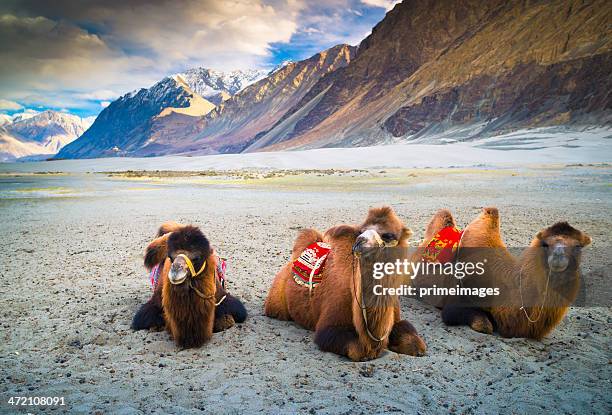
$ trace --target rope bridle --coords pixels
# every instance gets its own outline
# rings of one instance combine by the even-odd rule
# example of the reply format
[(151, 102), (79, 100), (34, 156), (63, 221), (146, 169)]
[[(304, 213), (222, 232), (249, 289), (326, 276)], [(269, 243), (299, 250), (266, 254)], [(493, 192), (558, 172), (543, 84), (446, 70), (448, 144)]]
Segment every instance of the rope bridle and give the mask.
[[(179, 254), (176, 258), (181, 257), (186, 263), (189, 270), (191, 274), (189, 281), (189, 287), (202, 299), (206, 300), (214, 298), (216, 294), (206, 295), (196, 288), (193, 284), (193, 279), (200, 275), (205, 269), (207, 264), (206, 259), (203, 263), (200, 269), (196, 272), (192, 262), (188, 256), (184, 254)], [(218, 302), (215, 302), (215, 306), (218, 306), (226, 299), (227, 295), (226, 293)], [(216, 269), (215, 271), (215, 280), (216, 278)]]
[[(357, 298), (355, 291), (353, 291), (354, 297), (357, 304), (361, 310), (364, 321), (364, 326), (368, 337), (375, 342), (380, 343), (384, 341), (389, 335), (392, 329), (392, 327), (388, 330), (386, 334), (380, 338), (378, 338), (372, 334), (369, 328), (368, 320), (367, 315), (367, 309), (364, 305), (363, 289), (360, 290), (361, 298), (361, 303)], [(352, 271), (353, 287), (356, 287), (354, 278), (355, 272), (355, 261), (358, 260), (360, 255), (356, 253), (353, 253), (352, 264)]]
[(521, 305), (520, 310), (523, 311), (525, 316), (530, 323), (536, 323), (542, 317), (543, 311), (544, 306), (546, 301), (550, 278), (552, 271), (549, 266), (549, 268), (544, 293), (544, 297), (541, 305), (538, 312), (537, 318), (534, 319), (530, 316), (525, 307), (524, 302), (522, 290), (522, 274), (524, 266), (524, 263), (519, 270), (519, 290), (521, 301)]

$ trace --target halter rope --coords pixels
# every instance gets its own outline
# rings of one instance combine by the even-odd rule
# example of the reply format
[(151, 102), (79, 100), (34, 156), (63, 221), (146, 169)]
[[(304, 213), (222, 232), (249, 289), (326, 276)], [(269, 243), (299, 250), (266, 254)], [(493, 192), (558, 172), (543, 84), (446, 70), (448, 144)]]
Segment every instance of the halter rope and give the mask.
[[(176, 258), (181, 257), (184, 259), (191, 274), (191, 278), (189, 281), (189, 285), (192, 290), (200, 297), (205, 300), (210, 299), (215, 297), (215, 294), (209, 295), (207, 296), (205, 295), (193, 285), (192, 280), (194, 278), (201, 274), (204, 270), (207, 264), (207, 261), (204, 261), (200, 269), (196, 272), (192, 262), (189, 257), (183, 254), (179, 254)], [(218, 302), (215, 302), (215, 306), (219, 305), (226, 299), (227, 295), (226, 293)], [(216, 276), (216, 269), (215, 271), (215, 278)]]
[[(375, 342), (379, 343), (385, 340), (389, 335), (392, 329), (392, 327), (383, 337), (379, 338), (375, 337), (371, 332), (369, 328), (368, 320), (367, 315), (367, 307), (363, 306), (364, 302), (363, 293), (363, 289), (361, 289), (361, 304), (356, 296), (356, 294), (354, 291), (354, 297), (357, 304), (361, 310), (367, 335)], [(355, 288), (355, 282), (354, 275), (355, 273), (354, 268), (355, 260), (358, 260), (358, 255), (353, 253), (352, 269), (352, 273), (353, 285)]]
[(521, 301), (521, 305), (520, 309), (524, 312), (525, 316), (530, 323), (536, 323), (542, 316), (545, 303), (547, 297), (547, 293), (551, 274), (551, 270), (549, 266), (549, 269), (547, 279), (544, 292), (544, 296), (542, 304), (539, 309), (537, 318), (534, 320), (528, 313), (525, 307), (523, 298), (522, 287), (522, 272), (524, 267), (524, 263), (520, 268), (519, 275), (519, 290)]

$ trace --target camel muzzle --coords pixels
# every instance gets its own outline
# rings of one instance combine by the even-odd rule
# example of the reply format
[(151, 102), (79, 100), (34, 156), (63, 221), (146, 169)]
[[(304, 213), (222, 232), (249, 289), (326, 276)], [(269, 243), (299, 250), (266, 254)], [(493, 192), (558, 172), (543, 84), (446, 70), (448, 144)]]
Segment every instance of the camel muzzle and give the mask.
[(551, 271), (556, 272), (562, 272), (566, 270), (569, 264), (570, 259), (566, 252), (566, 248), (563, 244), (559, 244), (554, 247), (552, 252), (548, 257), (548, 263)]
[(384, 242), (380, 236), (374, 229), (368, 229), (360, 234), (357, 238), (352, 248), (352, 252), (355, 254), (362, 254), (371, 249), (376, 248), (381, 248), (385, 246)]

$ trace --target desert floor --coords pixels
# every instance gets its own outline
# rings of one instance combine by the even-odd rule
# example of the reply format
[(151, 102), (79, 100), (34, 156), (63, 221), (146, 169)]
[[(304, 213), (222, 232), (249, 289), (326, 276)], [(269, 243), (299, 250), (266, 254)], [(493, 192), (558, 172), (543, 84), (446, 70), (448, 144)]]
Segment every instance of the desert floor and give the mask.
[[(3, 283), (0, 287), (0, 384), (1, 412), (150, 413), (379, 413), (394, 412), (425, 413), (610, 413), (612, 409), (611, 311), (609, 307), (573, 307), (557, 330), (542, 342), (483, 335), (466, 328), (447, 328), (441, 322), (437, 310), (414, 300), (403, 300), (402, 315), (414, 324), (429, 345), (426, 357), (416, 358), (388, 352), (375, 361), (357, 364), (335, 355), (320, 352), (312, 341), (312, 334), (289, 322), (274, 321), (262, 315), (263, 302), (275, 272), (287, 261), (296, 231), (304, 227), (328, 228), (334, 224), (360, 222), (371, 205), (391, 204), (420, 239), (429, 217), (440, 207), (450, 207), (461, 224), (467, 224), (485, 204), (500, 207), (506, 244), (525, 247), (538, 230), (564, 218), (593, 237), (592, 253), (610, 247), (612, 169), (609, 165), (583, 166), (578, 165), (491, 169), (432, 169), (289, 172), (257, 171), (218, 173), (46, 174), (0, 174), (0, 270)], [(133, 332), (129, 327), (134, 312), (152, 294), (142, 262), (143, 250), (161, 222), (169, 219), (200, 225), (220, 252), (229, 258), (229, 290), (244, 301), (251, 315), (245, 323), (215, 335), (210, 343), (198, 350), (178, 350), (165, 332)], [(65, 396), (66, 407), (12, 407), (6, 403), (11, 396)], [(609, 258), (585, 254), (585, 273), (608, 266)]]

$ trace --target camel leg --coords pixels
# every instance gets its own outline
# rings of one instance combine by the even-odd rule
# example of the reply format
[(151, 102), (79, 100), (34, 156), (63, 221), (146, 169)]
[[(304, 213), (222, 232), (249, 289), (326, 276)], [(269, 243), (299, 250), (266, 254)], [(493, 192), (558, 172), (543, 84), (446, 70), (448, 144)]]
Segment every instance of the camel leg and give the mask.
[(228, 293), (226, 298), (220, 305), (217, 309), (221, 307), (224, 312), (231, 315), (236, 323), (242, 323), (246, 320), (247, 316), (247, 311), (245, 307), (241, 301), (235, 297), (229, 294)]
[(244, 306), (237, 298), (230, 295), (231, 294), (226, 294), (226, 298), (220, 305), (215, 308), (215, 320), (213, 330), (213, 332), (219, 332), (227, 329), (231, 327), (236, 323), (241, 323), (245, 321), (247, 317), (247, 312)]
[(493, 322), (492, 321), (487, 313), (477, 308), (471, 307), (463, 307), (450, 305), (446, 305), (442, 310), (441, 316), (444, 323), (449, 326), (462, 325), (468, 325), (475, 331), (487, 334), (492, 334), (494, 330)]
[(353, 327), (327, 326), (316, 330), (315, 335), (315, 342), (322, 351), (334, 353), (340, 355), (345, 356), (354, 361), (360, 361), (371, 360), (377, 357), (369, 355), (366, 349), (359, 340), (359, 336)]
[(264, 314), (269, 317), (275, 318), (281, 320), (291, 320), (291, 318), (288, 310), (287, 301), (285, 293), (286, 289), (286, 282), (290, 277), (291, 269), (286, 268), (281, 270), (274, 280), (265, 302), (264, 309)]
[(412, 324), (405, 320), (400, 320), (395, 323), (389, 336), (389, 341), (388, 346), (389, 350), (402, 354), (405, 354), (413, 356), (424, 356), (427, 348), (424, 341), (418, 334), (416, 330)]
[(161, 306), (154, 296), (147, 303), (143, 304), (135, 315), (132, 322), (131, 327), (134, 330), (139, 330), (155, 328), (163, 328), (165, 324), (163, 316), (163, 310)]
[(228, 329), (234, 326), (235, 322), (233, 316), (230, 314), (224, 314), (217, 317), (216, 315), (215, 318), (213, 328), (213, 333), (215, 333), (223, 331)]

